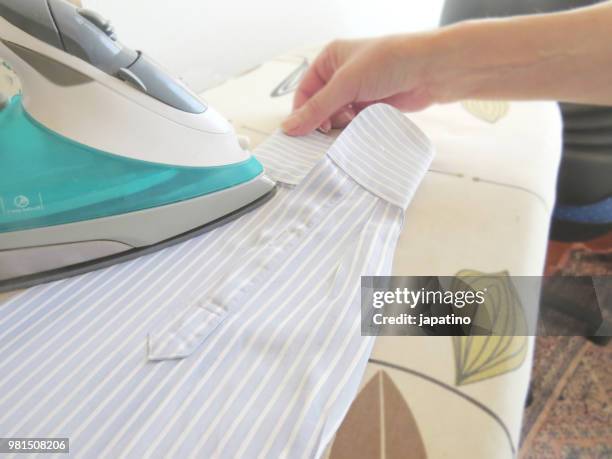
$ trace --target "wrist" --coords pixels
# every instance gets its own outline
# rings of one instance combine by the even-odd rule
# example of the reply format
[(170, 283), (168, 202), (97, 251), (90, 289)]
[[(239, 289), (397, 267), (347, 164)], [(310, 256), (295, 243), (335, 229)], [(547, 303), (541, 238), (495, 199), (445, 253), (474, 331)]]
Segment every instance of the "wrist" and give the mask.
[(474, 79), (474, 73), (470, 65), (466, 62), (465, 55), (469, 53), (467, 35), (472, 33), (470, 29), (473, 24), (466, 22), (422, 33), (402, 35), (393, 38), (391, 44), (398, 61), (404, 70), (403, 81), (404, 87), (411, 90), (417, 89), (422, 92), (427, 93), (432, 103), (441, 103), (452, 102), (468, 97), (473, 88)]
[(431, 56), (430, 80), (431, 90), (439, 102), (448, 102), (466, 99), (499, 98), (531, 98), (545, 93), (555, 77), (543, 68), (562, 68), (561, 64), (571, 51), (560, 45), (563, 29), (551, 34), (548, 25), (549, 16), (536, 16), (526, 17), (467, 21), (439, 29), (432, 35), (430, 48)]
[(481, 58), (484, 51), (479, 41), (480, 29), (483, 23), (479, 21), (468, 21), (437, 29), (428, 35), (426, 48), (428, 65), (426, 74), (429, 90), (437, 103), (453, 102), (477, 96), (479, 89), (490, 76), (492, 72), (493, 62), (488, 58)]

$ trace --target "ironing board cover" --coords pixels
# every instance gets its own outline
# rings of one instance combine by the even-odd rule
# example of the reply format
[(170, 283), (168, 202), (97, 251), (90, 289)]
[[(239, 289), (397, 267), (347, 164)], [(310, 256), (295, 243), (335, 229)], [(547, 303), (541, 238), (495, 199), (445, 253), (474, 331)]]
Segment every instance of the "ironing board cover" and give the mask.
[[(436, 150), (434, 161), (406, 215), (409, 224), (396, 249), (394, 275), (453, 275), (466, 269), (474, 273), (504, 273), (510, 275), (541, 275), (544, 266), (550, 217), (554, 205), (556, 176), (561, 153), (561, 122), (557, 104), (545, 102), (466, 101), (432, 108), (408, 115), (431, 139)], [(325, 456), (332, 459), (389, 457), (434, 458), (511, 458), (517, 454), (524, 406), (529, 384), (534, 337), (515, 337), (513, 345), (521, 349), (516, 355), (500, 352), (497, 341), (483, 338), (421, 337), (378, 337), (359, 394), (334, 438), (330, 438)], [(205, 93), (204, 97), (222, 112), (228, 114), (239, 132), (250, 137), (253, 146), (267, 138), (290, 111), (293, 92), (318, 49), (314, 47), (277, 58), (242, 76)], [(470, 361), (460, 362), (457, 351), (472, 344), (483, 349), (489, 363), (470, 368)], [(248, 95), (250, 104), (242, 103)]]

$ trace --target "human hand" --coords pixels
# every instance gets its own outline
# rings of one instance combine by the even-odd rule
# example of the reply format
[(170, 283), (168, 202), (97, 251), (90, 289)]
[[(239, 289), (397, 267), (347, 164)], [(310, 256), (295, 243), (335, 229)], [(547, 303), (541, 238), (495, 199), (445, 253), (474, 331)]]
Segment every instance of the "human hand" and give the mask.
[(380, 102), (390, 104), (403, 111), (414, 111), (423, 109), (435, 101), (430, 88), (428, 46), (429, 34), (415, 34), (372, 39), (335, 41), (326, 47), (310, 67), (295, 94), (293, 113), (283, 124), (283, 130), (290, 135), (304, 135), (317, 128), (326, 131), (333, 127), (337, 128), (346, 126), (359, 112), (369, 105)]
[(332, 127), (343, 127), (362, 109), (374, 103), (384, 102), (404, 111), (416, 111), (434, 103), (452, 102), (463, 99), (554, 100), (579, 103), (612, 105), (611, 75), (612, 71), (612, 42), (609, 38), (612, 21), (612, 0), (592, 6), (556, 13), (519, 16), (512, 18), (466, 21), (425, 33), (401, 35), (374, 39), (333, 42), (321, 53), (307, 72), (296, 93), (293, 113), (283, 124), (283, 130), (289, 135), (302, 135), (320, 127), (324, 132)]

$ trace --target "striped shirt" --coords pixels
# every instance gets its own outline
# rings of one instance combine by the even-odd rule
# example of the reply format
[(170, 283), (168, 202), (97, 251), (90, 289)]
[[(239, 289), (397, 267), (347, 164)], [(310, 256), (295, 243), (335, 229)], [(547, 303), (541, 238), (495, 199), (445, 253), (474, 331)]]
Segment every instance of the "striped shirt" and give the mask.
[(374, 339), (360, 336), (360, 275), (389, 275), (404, 213), (433, 157), (429, 141), (401, 113), (380, 104), (362, 112), (336, 140), (319, 133), (296, 139), (276, 133), (255, 151), (280, 188), (276, 196), (264, 206), (222, 227), (181, 244), (134, 260), (74, 278), (32, 288), (0, 307), (0, 437), (69, 437), (71, 454), (81, 457), (319, 457), (332, 437), (356, 394)]

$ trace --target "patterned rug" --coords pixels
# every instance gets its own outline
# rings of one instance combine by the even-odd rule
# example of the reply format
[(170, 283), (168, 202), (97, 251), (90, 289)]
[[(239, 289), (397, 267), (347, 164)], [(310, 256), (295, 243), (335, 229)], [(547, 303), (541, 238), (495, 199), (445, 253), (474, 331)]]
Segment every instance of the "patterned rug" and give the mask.
[[(526, 459), (565, 459), (612, 458), (612, 344), (598, 346), (581, 337), (538, 337), (537, 342), (532, 381), (532, 402), (525, 412), (522, 435), (522, 442), (519, 457)], [(572, 243), (550, 242), (546, 273), (562, 275), (612, 275), (612, 232), (590, 242)]]

